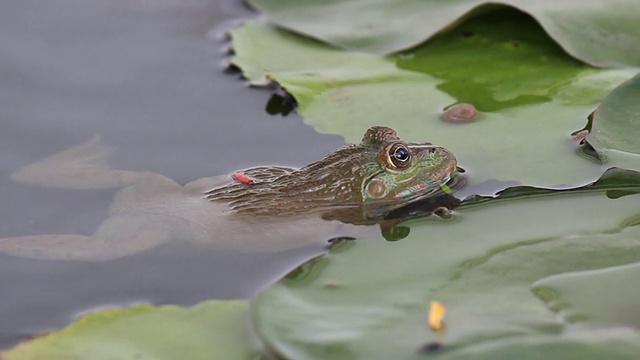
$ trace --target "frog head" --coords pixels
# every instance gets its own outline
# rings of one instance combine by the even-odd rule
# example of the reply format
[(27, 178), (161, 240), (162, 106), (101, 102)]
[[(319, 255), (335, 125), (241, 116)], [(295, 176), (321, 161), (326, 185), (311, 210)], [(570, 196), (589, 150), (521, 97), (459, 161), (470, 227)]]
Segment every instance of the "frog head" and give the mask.
[(454, 155), (446, 149), (427, 142), (423, 143), (406, 142), (399, 139), (395, 131), (387, 127), (378, 126), (368, 129), (363, 138), (361, 146), (368, 148), (370, 152), (375, 152), (375, 161), (363, 168), (365, 174), (362, 178), (360, 190), (362, 201), (365, 205), (378, 205), (387, 210), (391, 210), (417, 200), (445, 192), (449, 189), (445, 186), (456, 173), (457, 161)]

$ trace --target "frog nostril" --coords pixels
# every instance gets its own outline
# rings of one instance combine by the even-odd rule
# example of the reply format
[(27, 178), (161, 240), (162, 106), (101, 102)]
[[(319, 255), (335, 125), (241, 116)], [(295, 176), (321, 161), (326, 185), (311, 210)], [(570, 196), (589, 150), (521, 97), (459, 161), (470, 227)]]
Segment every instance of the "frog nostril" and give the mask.
[(434, 147), (430, 149), (430, 153), (435, 153), (437, 150), (438, 149)]

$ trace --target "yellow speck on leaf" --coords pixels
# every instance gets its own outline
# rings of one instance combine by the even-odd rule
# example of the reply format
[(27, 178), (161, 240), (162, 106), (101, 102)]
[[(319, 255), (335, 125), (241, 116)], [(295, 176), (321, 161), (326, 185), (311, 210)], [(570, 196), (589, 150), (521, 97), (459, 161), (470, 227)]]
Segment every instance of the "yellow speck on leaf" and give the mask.
[(445, 315), (446, 311), (445, 307), (438, 301), (431, 301), (430, 306), (428, 318), (428, 322), (431, 329), (435, 331), (440, 330), (444, 326), (443, 319)]

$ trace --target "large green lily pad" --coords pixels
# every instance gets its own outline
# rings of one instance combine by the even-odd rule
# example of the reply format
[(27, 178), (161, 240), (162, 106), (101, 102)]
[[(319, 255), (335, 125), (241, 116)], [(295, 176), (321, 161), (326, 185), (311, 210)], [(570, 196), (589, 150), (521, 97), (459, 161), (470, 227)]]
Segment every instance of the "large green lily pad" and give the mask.
[(562, 1), (548, 0), (504, 0), (499, 2), (482, 0), (406, 0), (386, 1), (348, 0), (309, 1), (289, 0), (248, 0), (251, 4), (266, 15), (269, 20), (281, 26), (344, 48), (381, 54), (387, 54), (412, 47), (459, 22), (466, 17), (495, 8), (497, 3), (512, 6), (533, 16), (550, 36), (556, 41), (571, 55), (590, 64), (598, 66), (640, 66), (640, 44), (636, 39), (640, 37), (640, 23), (637, 18), (640, 13), (640, 3), (634, 0), (614, 0), (604, 3), (599, 0), (566, 0)]
[(256, 358), (249, 345), (245, 331), (245, 321), (247, 302), (242, 300), (209, 301), (187, 308), (167, 305), (163, 306), (138, 305), (122, 309), (104, 309), (83, 316), (63, 330), (44, 335), (25, 341), (6, 351), (0, 351), (0, 358), (4, 360), (34, 360), (38, 359), (57, 360), (86, 359), (98, 360), (117, 359), (208, 359), (245, 359)]
[[(231, 32), (235, 54), (230, 61), (242, 69), (245, 76), (255, 84), (263, 85), (270, 79), (276, 81), (297, 99), (299, 113), (320, 132), (341, 134), (350, 142), (358, 142), (364, 130), (369, 126), (382, 124), (394, 127), (403, 138), (415, 141), (429, 140), (450, 149), (469, 172), (471, 181), (477, 183), (491, 179), (510, 180), (537, 186), (556, 187), (580, 185), (596, 179), (606, 168), (580, 158), (576, 153), (578, 144), (571, 142), (569, 134), (578, 127), (606, 93), (635, 73), (631, 70), (614, 70), (600, 71), (587, 68), (562, 54), (535, 23), (527, 22), (516, 28), (503, 11), (496, 15), (475, 20), (465, 25), (479, 35), (472, 39), (456, 35), (446, 35), (396, 58), (386, 58), (360, 53), (345, 52), (260, 22), (251, 22)], [(496, 111), (481, 113), (477, 121), (466, 124), (445, 123), (439, 119), (442, 108), (461, 100), (474, 102), (478, 108)], [(491, 42), (483, 56), (499, 58), (500, 67), (474, 60), (479, 47)], [(396, 63), (405, 68), (411, 68), (418, 71), (401, 70)], [(458, 73), (462, 74), (478, 74), (470, 79)], [(505, 33), (514, 34), (512, 39), (505, 37)], [(448, 73), (445, 64), (452, 65)], [(499, 29), (489, 31), (491, 25)]]
[[(253, 302), (252, 315), (261, 336), (274, 351), (287, 359), (370, 358), (422, 359), (426, 349), (442, 344), (436, 355), (448, 359), (478, 358), (485, 359), (524, 359), (561, 358), (565, 359), (627, 358), (638, 351), (640, 336), (627, 326), (607, 326), (606, 331), (596, 326), (588, 329), (558, 319), (542, 300), (553, 298), (539, 283), (531, 287), (537, 280), (557, 274), (593, 270), (639, 262), (640, 225), (640, 195), (628, 192), (626, 196), (610, 196), (612, 190), (638, 190), (640, 179), (635, 172), (614, 172), (600, 182), (579, 191), (522, 193), (520, 197), (509, 195), (481, 203), (467, 202), (448, 220), (431, 217), (408, 223), (411, 235), (400, 241), (388, 242), (380, 238), (361, 239), (336, 246), (329, 255), (308, 264), (262, 294)], [(445, 332), (434, 333), (427, 327), (426, 314), (430, 300), (440, 300), (447, 308)], [(598, 292), (581, 303), (605, 303), (617, 293)], [(640, 316), (635, 300), (624, 296), (628, 316)]]
[(586, 138), (587, 142), (596, 149), (603, 161), (608, 165), (623, 166), (629, 168), (640, 169), (640, 74), (622, 84), (609, 94), (602, 102), (595, 113), (590, 133)]

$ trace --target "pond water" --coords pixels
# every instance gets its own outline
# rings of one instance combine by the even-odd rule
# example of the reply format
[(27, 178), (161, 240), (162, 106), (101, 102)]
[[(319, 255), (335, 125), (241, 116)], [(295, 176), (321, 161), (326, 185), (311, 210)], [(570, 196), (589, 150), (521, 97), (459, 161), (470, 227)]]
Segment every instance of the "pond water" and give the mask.
[[(320, 135), (293, 115), (286, 117), (269, 115), (264, 109), (271, 93), (249, 88), (239, 76), (223, 71), (227, 44), (221, 34), (239, 18), (253, 17), (253, 13), (235, 0), (108, 0), (103, 2), (14, 0), (0, 2), (0, 130), (0, 237), (40, 234), (92, 233), (105, 217), (116, 190), (72, 190), (46, 189), (12, 182), (9, 177), (14, 170), (101, 134), (103, 141), (117, 149), (110, 161), (112, 168), (151, 171), (165, 175), (180, 183), (249, 166), (269, 164), (300, 166), (319, 158), (345, 142), (340, 136)], [(102, 306), (131, 304), (137, 302), (193, 304), (206, 299), (249, 297), (300, 263), (325, 251), (322, 245), (273, 254), (214, 252), (170, 243), (141, 254), (104, 262), (36, 260), (0, 255), (0, 347), (8, 346), (23, 336), (62, 327), (80, 313)]]

